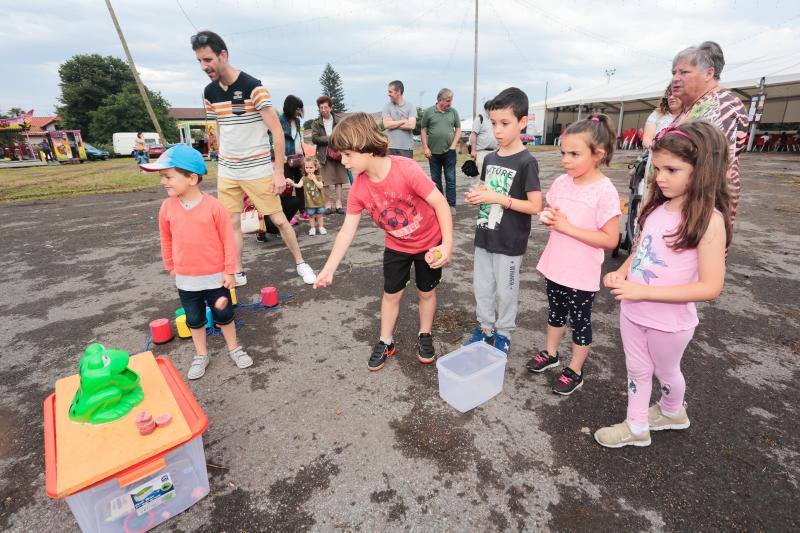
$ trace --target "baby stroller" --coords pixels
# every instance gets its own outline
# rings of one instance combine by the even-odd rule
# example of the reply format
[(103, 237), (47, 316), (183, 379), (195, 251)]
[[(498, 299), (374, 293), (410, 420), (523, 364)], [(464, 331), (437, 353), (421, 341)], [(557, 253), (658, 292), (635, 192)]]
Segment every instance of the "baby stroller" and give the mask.
[(630, 254), (635, 241), (638, 217), (647, 188), (647, 176), (649, 172), (649, 152), (645, 151), (632, 163), (628, 166), (631, 170), (630, 174), (627, 217), (625, 223), (624, 233), (621, 233), (617, 248), (613, 250), (612, 257), (617, 257), (621, 249)]

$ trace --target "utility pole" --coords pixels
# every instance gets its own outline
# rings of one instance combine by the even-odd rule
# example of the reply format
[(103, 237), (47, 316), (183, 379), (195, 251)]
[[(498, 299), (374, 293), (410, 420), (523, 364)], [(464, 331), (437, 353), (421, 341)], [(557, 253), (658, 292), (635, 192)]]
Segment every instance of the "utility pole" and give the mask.
[(473, 76), (473, 89), (472, 112), (473, 120), (476, 116), (477, 110), (477, 86), (478, 64), (478, 4), (479, 0), (475, 0), (475, 18), (474, 41), (474, 53)]
[(751, 98), (750, 112), (748, 113), (751, 126), (746, 151), (750, 152), (752, 149), (754, 141), (758, 122), (760, 121), (761, 114), (761, 110), (763, 110), (764, 102), (761, 100), (765, 99), (765, 77), (761, 77), (759, 85), (759, 92), (758, 96)]
[(144, 101), (147, 112), (163, 144), (167, 141), (164, 136), (159, 123), (152, 108), (145, 89), (141, 81), (122, 31), (112, 6), (110, 0), (105, 0), (108, 9), (113, 23), (116, 29), (126, 56), (134, 78), (140, 93)]
[(546, 81), (545, 89), (544, 104), (544, 109), (542, 121), (542, 137), (541, 144), (544, 145), (546, 144), (547, 127), (547, 101), (549, 81)]
[(616, 70), (614, 67), (610, 67), (612, 68), (605, 69), (604, 73), (607, 78), (607, 84), (610, 84), (610, 80), (612, 76), (616, 74)]

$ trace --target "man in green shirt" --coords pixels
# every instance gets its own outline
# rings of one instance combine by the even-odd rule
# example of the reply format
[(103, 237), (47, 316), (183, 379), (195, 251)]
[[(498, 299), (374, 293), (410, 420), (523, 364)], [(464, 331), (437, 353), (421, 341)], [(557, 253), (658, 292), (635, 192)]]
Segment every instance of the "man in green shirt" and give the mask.
[[(455, 148), (461, 135), (460, 120), (458, 113), (452, 106), (453, 93), (450, 89), (444, 88), (439, 91), (436, 104), (425, 110), (421, 123), (421, 138), (424, 154), (429, 161), (431, 177), (439, 191), (446, 195), (448, 203), (453, 208), (456, 204), (455, 179), (456, 155)], [(444, 171), (446, 191), (442, 186), (442, 170)]]

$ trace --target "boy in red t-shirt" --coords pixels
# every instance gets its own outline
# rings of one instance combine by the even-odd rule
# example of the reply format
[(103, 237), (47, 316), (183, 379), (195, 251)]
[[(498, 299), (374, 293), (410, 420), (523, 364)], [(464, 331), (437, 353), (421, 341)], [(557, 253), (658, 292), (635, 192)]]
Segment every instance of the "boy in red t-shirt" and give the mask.
[(367, 366), (370, 371), (380, 370), (395, 352), (393, 333), (404, 290), (410, 279), (410, 269), (414, 266), (419, 305), (420, 323), (417, 347), (417, 360), (422, 363), (432, 363), (436, 357), (431, 332), (436, 306), (436, 288), (441, 278), (441, 268), (450, 261), (452, 246), (452, 221), (449, 204), (414, 160), (387, 155), (389, 141), (380, 133), (372, 116), (365, 113), (355, 113), (342, 120), (335, 128), (330, 138), (330, 147), (341, 153), (344, 166), (356, 176), (348, 197), (347, 213), (327, 262), (317, 278), (314, 288), (330, 286), (333, 275), (355, 236), (363, 210), (367, 211), (378, 226), (386, 232), (383, 266), (384, 276), (384, 293), (382, 298), (380, 339), (373, 349)]
[(145, 171), (159, 171), (162, 185), (168, 194), (159, 211), (159, 226), (163, 264), (175, 281), (197, 354), (193, 359), (188, 372), (189, 379), (197, 379), (203, 376), (209, 361), (206, 338), (206, 304), (211, 310), (213, 321), (219, 325), (228, 348), (230, 356), (239, 368), (247, 368), (254, 362), (238, 343), (229, 288), (235, 287), (236, 247), (229, 213), (217, 199), (200, 191), (199, 184), (207, 170), (201, 154), (187, 145), (179, 144), (167, 150), (155, 163), (139, 165)]

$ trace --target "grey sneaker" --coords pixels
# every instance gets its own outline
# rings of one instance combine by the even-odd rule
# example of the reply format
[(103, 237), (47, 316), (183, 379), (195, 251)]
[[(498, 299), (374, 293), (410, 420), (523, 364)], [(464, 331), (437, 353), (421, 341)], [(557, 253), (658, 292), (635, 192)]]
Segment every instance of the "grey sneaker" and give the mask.
[(249, 367), (253, 364), (253, 360), (241, 346), (239, 346), (229, 351), (230, 358), (234, 361), (238, 368), (243, 369)]
[(638, 435), (631, 432), (631, 431), (626, 421), (612, 426), (602, 428), (596, 431), (594, 435), (595, 440), (602, 446), (610, 448), (619, 448), (629, 445), (644, 447), (651, 445), (651, 440), (649, 430)]
[(240, 287), (238, 286), (243, 286), (247, 284), (247, 278), (244, 272), (238, 272), (236, 273), (235, 274), (235, 286)]
[(210, 361), (210, 359), (208, 355), (202, 356), (199, 355), (194, 357), (192, 361), (189, 369), (187, 374), (188, 378), (193, 380), (199, 378), (203, 376), (208, 365)]
[(660, 404), (656, 403), (648, 409), (648, 420), (651, 431), (672, 430), (679, 430), (688, 428), (690, 424), (685, 408), (682, 407), (678, 413), (673, 417), (663, 414)]

